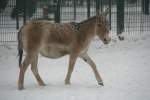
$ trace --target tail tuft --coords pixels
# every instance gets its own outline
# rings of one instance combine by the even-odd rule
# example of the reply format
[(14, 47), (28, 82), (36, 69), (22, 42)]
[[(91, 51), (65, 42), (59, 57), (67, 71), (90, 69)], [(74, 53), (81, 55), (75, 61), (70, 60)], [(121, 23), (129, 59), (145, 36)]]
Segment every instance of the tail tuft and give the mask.
[(21, 31), (23, 27), (22, 26), (18, 33), (18, 50), (19, 62), (19, 68), (20, 66), (22, 61), (23, 49), (21, 36)]
[(22, 58), (23, 50), (21, 49), (18, 50), (19, 62), (19, 67), (20, 67), (22, 60)]

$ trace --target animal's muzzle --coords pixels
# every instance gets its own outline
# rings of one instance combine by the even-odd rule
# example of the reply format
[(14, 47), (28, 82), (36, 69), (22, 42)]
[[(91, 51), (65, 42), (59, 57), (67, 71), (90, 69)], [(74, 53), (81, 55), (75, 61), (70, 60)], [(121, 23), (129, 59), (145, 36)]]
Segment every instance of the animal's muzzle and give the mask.
[(109, 39), (104, 39), (103, 43), (104, 41), (104, 44), (108, 44), (111, 40), (111, 38), (107, 38)]

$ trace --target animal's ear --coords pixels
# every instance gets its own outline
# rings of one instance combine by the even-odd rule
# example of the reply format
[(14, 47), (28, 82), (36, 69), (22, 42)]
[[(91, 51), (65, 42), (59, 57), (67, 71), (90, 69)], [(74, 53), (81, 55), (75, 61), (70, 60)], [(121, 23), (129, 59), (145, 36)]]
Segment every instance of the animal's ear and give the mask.
[(100, 16), (100, 9), (97, 9), (96, 11), (96, 15), (97, 17)]
[(103, 16), (104, 14), (106, 17), (109, 12), (109, 8), (106, 8), (103, 13)]

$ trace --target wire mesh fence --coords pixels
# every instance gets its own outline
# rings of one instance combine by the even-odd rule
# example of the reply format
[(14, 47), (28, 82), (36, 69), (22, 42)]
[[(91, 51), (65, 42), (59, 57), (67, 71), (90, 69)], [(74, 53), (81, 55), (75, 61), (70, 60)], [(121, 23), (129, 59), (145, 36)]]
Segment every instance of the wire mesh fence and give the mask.
[(64, 23), (65, 22), (79, 22), (88, 18), (95, 15), (96, 13), (96, 8), (98, 8), (102, 11), (106, 9), (107, 8), (109, 8), (109, 12), (108, 17), (107, 15), (110, 24), (110, 28), (113, 35), (117, 35), (117, 33), (121, 33), (126, 34), (130, 36), (139, 36), (139, 37), (146, 32), (150, 32), (150, 10), (149, 12), (150, 6), (149, 8), (150, 3), (149, 0), (0, 0), (0, 45), (2, 45), (6, 43), (11, 44), (16, 43), (17, 32), (20, 27), (27, 22), (31, 20), (41, 19), (45, 19), (49, 21), (56, 22)]
[(6, 0), (0, 0), (0, 43), (7, 42), (15, 42), (16, 40), (16, 34), (17, 30), (14, 29), (16, 24), (15, 20), (12, 20), (10, 17), (11, 13), (11, 9), (13, 8), (16, 3), (16, 1), (10, 0), (12, 1)]

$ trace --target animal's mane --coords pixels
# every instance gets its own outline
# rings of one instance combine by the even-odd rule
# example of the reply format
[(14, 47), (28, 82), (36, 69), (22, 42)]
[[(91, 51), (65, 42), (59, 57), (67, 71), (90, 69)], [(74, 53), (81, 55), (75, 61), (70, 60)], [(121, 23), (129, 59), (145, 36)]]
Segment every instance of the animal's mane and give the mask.
[(89, 18), (80, 22), (79, 24), (82, 24), (92, 20), (96, 18), (96, 16), (93, 16)]
[(80, 30), (81, 25), (90, 21), (96, 18), (96, 16), (93, 16), (87, 19), (77, 23), (78, 22), (70, 22), (70, 24), (72, 24), (75, 28), (76, 30)]

